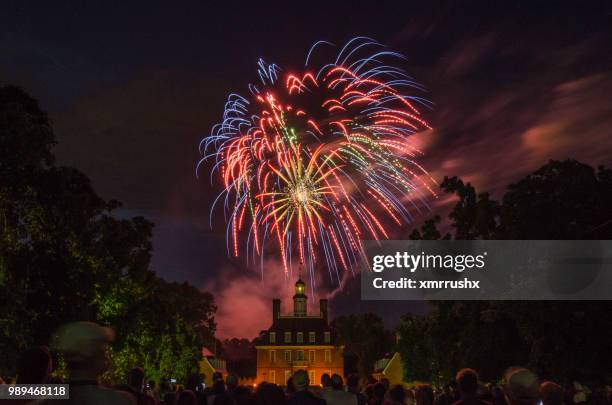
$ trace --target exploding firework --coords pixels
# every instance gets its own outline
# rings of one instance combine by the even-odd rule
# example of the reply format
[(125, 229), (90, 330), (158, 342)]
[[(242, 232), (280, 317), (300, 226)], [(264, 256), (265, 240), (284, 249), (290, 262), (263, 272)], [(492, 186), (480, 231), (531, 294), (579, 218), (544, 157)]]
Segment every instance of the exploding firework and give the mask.
[(319, 262), (337, 275), (340, 269), (350, 270), (363, 254), (361, 239), (381, 240), (390, 237), (389, 224), (398, 227), (411, 222), (411, 209), (425, 203), (421, 189), (434, 194), (430, 186), (434, 181), (414, 159), (422, 153), (410, 142), (410, 135), (431, 128), (416, 106), (429, 105), (425, 99), (405, 94), (407, 90), (423, 89), (401, 70), (384, 60), (403, 60), (402, 55), (388, 50), (369, 38), (359, 37), (347, 42), (334, 61), (312, 68), (313, 50), (329, 42), (318, 41), (307, 54), (305, 71), (284, 74), (278, 66), (258, 60), (259, 85), (249, 84), (250, 98), (231, 93), (226, 103), (223, 119), (201, 143), (202, 163), (209, 159), (214, 159), (213, 173), (220, 173), (224, 189), (214, 202), (225, 200), (228, 253), (238, 257), (244, 249), (245, 257), (262, 258), (273, 249), (279, 253), (285, 272), (298, 263), (313, 271)]

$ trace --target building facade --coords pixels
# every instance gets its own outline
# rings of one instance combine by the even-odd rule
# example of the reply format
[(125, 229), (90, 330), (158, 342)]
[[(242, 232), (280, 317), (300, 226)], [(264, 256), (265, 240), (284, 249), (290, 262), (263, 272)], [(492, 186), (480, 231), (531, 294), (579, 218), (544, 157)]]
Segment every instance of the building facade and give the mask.
[(284, 315), (280, 313), (281, 301), (277, 299), (273, 300), (272, 313), (272, 324), (269, 329), (262, 331), (256, 343), (257, 359), (257, 370), (256, 383), (268, 382), (285, 385), (288, 378), (296, 371), (301, 369), (307, 371), (312, 385), (319, 384), (321, 376), (325, 373), (343, 375), (343, 347), (338, 345), (335, 332), (329, 325), (328, 321), (327, 300), (320, 299), (320, 310), (318, 314), (311, 315), (307, 314), (307, 297), (305, 293), (305, 283), (299, 279), (295, 285), (295, 294), (293, 298), (293, 314)]
[(226, 367), (226, 361), (221, 359), (216, 358), (214, 354), (206, 348), (202, 348), (202, 359), (199, 364), (199, 370), (200, 374), (203, 378), (203, 383), (208, 387), (212, 387), (214, 380), (214, 374), (217, 373), (225, 380), (228, 374)]

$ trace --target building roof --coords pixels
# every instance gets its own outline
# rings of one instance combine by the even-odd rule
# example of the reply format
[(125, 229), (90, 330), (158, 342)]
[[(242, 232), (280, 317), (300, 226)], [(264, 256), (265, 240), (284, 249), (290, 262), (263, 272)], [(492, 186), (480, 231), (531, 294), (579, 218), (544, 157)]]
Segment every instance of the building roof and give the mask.
[(200, 368), (201, 370), (204, 365), (204, 367), (208, 367), (210, 371), (216, 372), (220, 372), (225, 373), (226, 371), (226, 361), (224, 360), (208, 357), (204, 357), (200, 362)]
[[(256, 341), (256, 345), (294, 346), (295, 345), (334, 345), (336, 340), (336, 336), (332, 328), (329, 326), (324, 318), (317, 316), (300, 317), (288, 316), (280, 316), (268, 330), (262, 331)], [(285, 342), (284, 338), (285, 332), (292, 332), (291, 342)], [(303, 341), (298, 343), (297, 340), (297, 332), (303, 332)], [(315, 332), (315, 341), (311, 342), (309, 338), (309, 332)], [(270, 342), (270, 332), (275, 332), (276, 337), (274, 342)], [(330, 342), (325, 342), (325, 332), (330, 332)]]
[(392, 354), (387, 354), (385, 357), (380, 359), (376, 361), (374, 365), (374, 369), (375, 373), (382, 373), (384, 374), (391, 363), (395, 358), (399, 356), (399, 353), (396, 352)]
[(326, 320), (318, 316), (299, 317), (287, 316), (280, 316), (268, 330), (271, 331), (297, 331), (308, 332), (313, 331), (318, 332), (331, 331), (331, 329), (327, 323)]

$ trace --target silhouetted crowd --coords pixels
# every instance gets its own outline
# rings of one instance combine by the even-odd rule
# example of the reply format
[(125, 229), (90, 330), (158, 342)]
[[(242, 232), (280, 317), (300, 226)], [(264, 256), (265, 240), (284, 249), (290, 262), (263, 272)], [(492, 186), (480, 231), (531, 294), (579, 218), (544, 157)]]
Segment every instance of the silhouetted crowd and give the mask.
[[(409, 388), (399, 384), (391, 386), (385, 377), (379, 381), (371, 377), (367, 380), (360, 380), (357, 375), (349, 375), (345, 380), (338, 374), (321, 376), (320, 386), (310, 380), (305, 370), (297, 370), (283, 387), (273, 383), (263, 382), (256, 386), (239, 385), (239, 380), (231, 374), (225, 377), (219, 373), (213, 374), (213, 385), (205, 388), (200, 375), (193, 374), (183, 386), (164, 380), (158, 387), (154, 381), (145, 382), (145, 371), (138, 366), (131, 370), (124, 384), (108, 387), (99, 384), (99, 378), (107, 368), (106, 351), (113, 338), (113, 330), (88, 322), (78, 322), (64, 326), (54, 338), (54, 348), (60, 351), (66, 363), (69, 379), (65, 381), (51, 376), (52, 360), (47, 347), (30, 348), (21, 353), (17, 362), (17, 384), (33, 384), (64, 383), (70, 385), (70, 400), (0, 400), (0, 404), (45, 404), (49, 403), (91, 405), (105, 404), (130, 405), (612, 405), (612, 389), (608, 387), (594, 392), (577, 383), (566, 389), (552, 381), (540, 381), (534, 372), (518, 367), (508, 369), (503, 377), (504, 385), (482, 384), (475, 370), (466, 368), (459, 371), (455, 379), (438, 391), (428, 384), (422, 384)], [(6, 383), (0, 379), (0, 384)]]

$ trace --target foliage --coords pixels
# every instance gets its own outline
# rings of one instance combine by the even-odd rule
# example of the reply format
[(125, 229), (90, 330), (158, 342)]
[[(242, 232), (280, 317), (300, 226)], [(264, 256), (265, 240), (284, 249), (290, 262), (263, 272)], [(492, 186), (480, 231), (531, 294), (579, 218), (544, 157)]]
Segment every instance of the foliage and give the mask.
[(433, 317), (424, 317), (416, 315), (408, 314), (402, 317), (397, 328), (397, 333), (402, 338), (398, 340), (396, 349), (400, 354), (403, 359), (407, 359), (404, 363), (404, 381), (410, 381), (418, 380), (423, 381), (435, 381), (440, 372), (439, 367), (439, 352), (435, 350), (431, 336), (433, 326)]
[[(531, 367), (543, 377), (567, 383), (576, 379), (585, 382), (600, 383), (612, 377), (606, 356), (596, 355), (612, 350), (612, 321), (609, 315), (612, 306), (610, 302), (479, 301), (459, 302), (431, 302), (432, 310), (426, 318), (415, 322), (410, 316), (403, 319), (398, 329), (401, 338), (399, 346), (406, 363), (407, 376), (433, 379), (437, 374), (449, 379), (460, 367), (472, 367), (480, 371), (482, 378), (490, 380), (498, 379), (506, 367), (519, 364)], [(486, 193), (478, 194), (473, 186), (455, 177), (445, 178), (441, 186), (444, 191), (458, 195), (458, 201), (449, 215), (454, 239), (612, 239), (612, 170), (601, 167), (597, 169), (573, 160), (553, 161), (508, 187), (499, 203)], [(438, 217), (426, 222), (420, 230), (413, 230), (411, 239), (441, 239), (441, 232), (436, 228), (440, 221)], [(417, 350), (415, 345), (426, 349)]]
[(63, 323), (78, 320), (89, 320), (112, 326), (117, 331), (117, 339), (111, 351), (112, 367), (106, 377), (122, 382), (127, 370), (136, 365), (146, 365), (148, 373), (161, 371), (178, 378), (185, 376), (196, 367), (201, 347), (212, 339), (214, 328), (214, 307), (212, 296), (186, 284), (169, 283), (155, 276), (150, 269), (153, 224), (141, 216), (123, 220), (117, 217), (118, 202), (105, 200), (96, 194), (87, 176), (73, 168), (55, 166), (52, 150), (55, 140), (49, 120), (36, 101), (18, 87), (0, 87), (0, 305), (4, 309), (0, 319), (0, 373), (11, 375), (17, 352), (31, 345), (48, 343), (51, 332)]
[(372, 313), (366, 313), (341, 316), (335, 319), (331, 325), (336, 331), (339, 344), (344, 345), (344, 350), (345, 356), (349, 357), (353, 356), (357, 358), (358, 362), (357, 368), (360, 375), (365, 376), (372, 371), (372, 366), (376, 360), (382, 357), (392, 349), (393, 343), (393, 336), (385, 329), (383, 321), (379, 316)]
[(249, 340), (244, 338), (240, 339), (236, 338), (232, 338), (217, 343), (217, 355), (226, 360), (228, 372), (232, 373), (243, 378), (254, 378), (256, 375), (256, 357), (257, 355), (254, 341)]

